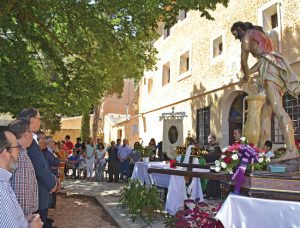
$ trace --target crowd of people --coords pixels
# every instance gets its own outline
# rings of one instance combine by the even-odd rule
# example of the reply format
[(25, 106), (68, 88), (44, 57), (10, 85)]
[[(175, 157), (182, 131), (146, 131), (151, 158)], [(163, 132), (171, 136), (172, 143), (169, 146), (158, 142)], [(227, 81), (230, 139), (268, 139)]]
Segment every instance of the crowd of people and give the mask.
[[(109, 182), (127, 181), (130, 177), (134, 166), (134, 163), (141, 160), (141, 155), (138, 150), (140, 143), (136, 142), (132, 150), (127, 139), (123, 139), (122, 145), (120, 138), (116, 142), (112, 141), (109, 147), (105, 148), (103, 142), (98, 138), (95, 143), (92, 137), (87, 140), (82, 142), (80, 136), (76, 140), (75, 146), (67, 134), (64, 140), (57, 142), (53, 140), (52, 136), (47, 136), (44, 132), (40, 131), (41, 119), (39, 111), (34, 108), (28, 108), (21, 111), (15, 120), (8, 125), (0, 127), (0, 220), (0, 227), (39, 227), (49, 228), (54, 227), (52, 218), (48, 218), (48, 208), (55, 208), (56, 202), (56, 193), (61, 187), (60, 182), (66, 175), (75, 178), (85, 178), (90, 181), (104, 181), (104, 171), (106, 166), (108, 166)], [(153, 138), (149, 144), (151, 148), (153, 158), (155, 158), (157, 147)]]
[[(81, 138), (78, 136), (75, 146), (71, 144), (67, 149), (66, 145), (62, 150), (73, 150), (73, 154), (66, 159), (65, 174), (67, 176), (71, 165), (72, 172), (71, 177), (78, 178), (85, 178), (90, 181), (105, 181), (105, 172), (109, 174), (108, 182), (112, 182), (127, 181), (131, 177), (135, 162), (141, 161), (142, 155), (139, 149), (141, 145), (139, 142), (135, 142), (133, 149), (129, 145), (129, 141), (124, 138), (121, 144), (121, 139), (117, 139), (116, 141), (112, 141), (108, 147), (105, 147), (101, 139), (97, 139), (95, 145), (92, 137), (86, 142), (81, 143)], [(151, 139), (148, 146), (151, 151), (151, 159), (155, 161), (157, 153), (157, 146), (154, 139)]]
[[(21, 111), (16, 119), (10, 123), (7, 127), (1, 127), (0, 132), (0, 221), (0, 227), (53, 227), (53, 220), (48, 217), (48, 208), (55, 208), (56, 202), (56, 193), (60, 188), (60, 181), (65, 175), (77, 178), (85, 178), (89, 181), (104, 181), (105, 177), (104, 172), (107, 167), (108, 177), (108, 182), (113, 182), (126, 181), (131, 177), (135, 163), (141, 160), (142, 156), (140, 151), (141, 145), (139, 142), (135, 142), (133, 148), (130, 147), (127, 139), (112, 141), (107, 149), (100, 138), (95, 141), (91, 137), (86, 141), (82, 142), (80, 136), (76, 140), (76, 145), (73, 144), (69, 135), (66, 135), (65, 140), (56, 143), (51, 136), (46, 136), (44, 132), (40, 131), (41, 118), (39, 111), (33, 108), (29, 108)], [(214, 134), (208, 135), (208, 144), (205, 149), (209, 152), (205, 159), (207, 163), (212, 163), (220, 158), (221, 154), (221, 150)], [(206, 193), (208, 197), (220, 198), (220, 181), (209, 180), (207, 184)], [(147, 147), (151, 152), (150, 159), (155, 160), (158, 156), (158, 147), (154, 139), (151, 139)], [(272, 142), (266, 141), (265, 146), (266, 156), (270, 157), (274, 156), (272, 150)], [(239, 142), (241, 135), (241, 129), (235, 129), (233, 135), (236, 142)], [(72, 171), (71, 175), (68, 174)]]
[(60, 187), (59, 179), (57, 176), (59, 161), (53, 154), (54, 144), (51, 137), (47, 137), (42, 133), (38, 131), (40, 127), (41, 121), (40, 113), (35, 108), (29, 108), (21, 111), (15, 120), (10, 123), (7, 127), (1, 127), (0, 132), (0, 205), (1, 210), (0, 217), (0, 227), (52, 227), (53, 220), (48, 217), (48, 209), (55, 201), (55, 193)]

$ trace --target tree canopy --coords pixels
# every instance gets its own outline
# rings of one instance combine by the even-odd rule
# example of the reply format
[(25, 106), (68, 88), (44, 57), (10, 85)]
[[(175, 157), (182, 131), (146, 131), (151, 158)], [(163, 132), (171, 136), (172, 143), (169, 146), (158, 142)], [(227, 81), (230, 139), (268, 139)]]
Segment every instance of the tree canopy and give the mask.
[(158, 22), (162, 21), (169, 27), (176, 22), (179, 9), (188, 10), (198, 10), (210, 20), (209, 10), (214, 10), (219, 2), (226, 6), (229, 0), (123, 0), (21, 0), (11, 0), (9, 1), (0, 1), (0, 92), (1, 99), (0, 106), (0, 112), (9, 112), (16, 115), (22, 108), (32, 106), (37, 107), (50, 122), (58, 123), (62, 115), (71, 116), (80, 115), (98, 101), (107, 93), (121, 92), (124, 78), (134, 78), (139, 79), (145, 69), (149, 69), (154, 66), (156, 52), (152, 44), (157, 35), (156, 30)]

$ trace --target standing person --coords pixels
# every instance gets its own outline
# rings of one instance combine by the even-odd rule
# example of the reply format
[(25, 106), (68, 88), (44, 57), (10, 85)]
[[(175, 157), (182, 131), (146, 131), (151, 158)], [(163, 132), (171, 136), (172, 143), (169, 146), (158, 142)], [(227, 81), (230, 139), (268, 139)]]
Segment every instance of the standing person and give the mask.
[(97, 138), (96, 143), (96, 149), (97, 147), (100, 143), (104, 144), (103, 143), (101, 138)]
[(58, 141), (56, 144), (56, 153), (58, 157), (60, 160), (59, 175), (59, 179), (61, 182), (64, 181), (65, 177), (65, 165), (67, 161), (67, 156), (66, 152), (63, 148), (63, 143), (62, 145), (61, 141)]
[(16, 196), (11, 186), (10, 181), (13, 172), (16, 170), (18, 157), (22, 146), (17, 143), (17, 140), (13, 133), (7, 130), (2, 128), (0, 131), (0, 227), (7, 228), (11, 227), (18, 228), (41, 228), (42, 224), (41, 220), (38, 214), (30, 215), (26, 217), (25, 216), (20, 205), (17, 200)]
[[(205, 159), (207, 163), (214, 163), (215, 161), (220, 159), (221, 155), (221, 149), (218, 142), (216, 141), (216, 137), (214, 134), (210, 134), (208, 137), (208, 145), (205, 149), (209, 152), (208, 153)], [(209, 180), (206, 186), (206, 197), (215, 199), (221, 197), (221, 192), (220, 181), (216, 180)]]
[[(241, 66), (244, 76), (241, 83), (248, 82), (251, 74), (258, 72), (260, 77), (261, 85), (263, 86), (266, 96), (266, 101), (262, 109), (261, 118), (261, 126), (264, 126), (264, 122), (266, 118), (271, 118), (270, 108), (273, 111), (277, 119), (285, 141), (287, 150), (286, 155), (280, 160), (290, 159), (299, 157), (298, 151), (295, 145), (294, 138), (294, 132), (293, 123), (283, 107), (282, 101), (282, 97), (286, 91), (297, 98), (300, 93), (300, 76), (295, 74), (284, 57), (280, 54), (274, 51), (273, 44), (270, 38), (263, 31), (262, 27), (253, 25), (248, 22), (239, 22), (232, 24), (231, 31), (235, 38), (240, 40), (241, 44)], [(263, 144), (269, 135), (265, 133), (270, 131), (261, 127), (260, 132), (260, 137), (259, 146), (263, 146)], [(258, 59), (258, 61), (253, 67), (249, 69), (248, 62), (249, 52), (254, 57)]]
[[(120, 180), (123, 180), (127, 181), (129, 176), (129, 155), (130, 155), (132, 150), (129, 146), (128, 144), (128, 140), (127, 139), (123, 139), (123, 145), (118, 147), (118, 158), (120, 162)], [(124, 176), (124, 175), (126, 176), (124, 180)]]
[(157, 146), (154, 138), (150, 138), (152, 139), (149, 141), (148, 147), (151, 151), (150, 158), (151, 161), (154, 161), (156, 157), (156, 154)]
[(141, 146), (139, 142), (135, 142), (134, 145), (134, 147), (129, 157), (130, 160), (129, 165), (129, 177), (133, 176), (132, 175), (132, 174), (134, 167), (135, 163), (141, 160), (142, 157), (140, 151), (138, 151), (139, 147)]
[(121, 145), (121, 139), (120, 138), (116, 140), (116, 146), (118, 149)]
[(106, 149), (104, 147), (103, 143), (99, 142), (101, 143), (97, 144), (96, 155), (96, 173), (95, 180), (98, 181), (103, 181), (104, 179), (104, 170), (106, 163), (105, 157), (106, 153)]
[(47, 161), (51, 171), (55, 176), (58, 176), (58, 170), (60, 162), (60, 161), (54, 153), (56, 148), (54, 140), (53, 141), (52, 136), (46, 136), (45, 138), (45, 142), (46, 148), (43, 150), (44, 156), (46, 160)]
[(73, 152), (74, 146), (73, 142), (69, 139), (71, 139), (70, 136), (71, 135), (66, 135), (65, 138), (65, 145), (68, 151), (68, 158), (72, 156)]
[[(54, 175), (58, 178), (59, 178), (58, 174), (59, 164), (60, 166), (60, 161), (57, 157), (54, 152), (55, 152), (56, 146), (54, 141), (52, 138), (52, 136), (46, 136), (45, 139), (46, 148), (43, 151), (44, 156), (47, 162), (53, 175)], [(55, 208), (56, 206), (56, 192), (54, 192), (50, 194), (49, 201), (49, 208)]]
[(81, 149), (81, 143), (82, 145), (81, 140), (81, 139), (82, 138), (78, 137), (76, 139), (75, 149), (78, 149), (76, 150)]
[(108, 161), (108, 168), (109, 178), (108, 182), (112, 182), (114, 181), (115, 183), (119, 181), (119, 164), (118, 153), (118, 149), (116, 146), (115, 141), (111, 141), (111, 145), (108, 149), (108, 156), (109, 154)]
[(275, 156), (273, 152), (272, 151), (272, 142), (268, 140), (266, 140), (264, 146), (265, 154), (264, 154), (267, 159), (269, 159)]
[[(36, 176), (38, 183), (39, 201), (38, 212), (44, 224), (44, 227), (53, 227), (47, 220), (48, 215), (49, 195), (50, 192), (55, 192), (57, 183), (55, 176), (51, 172), (49, 167), (39, 147), (36, 134), (32, 134), (34, 139), (28, 149), (28, 155), (34, 167)], [(40, 114), (37, 109), (32, 108), (28, 108), (21, 111), (18, 117), (18, 119), (24, 120), (28, 121), (29, 125), (30, 131), (35, 132), (40, 128), (41, 120)]]
[(241, 140), (242, 134), (241, 129), (237, 128), (238, 129), (234, 129), (233, 138), (234, 136), (235, 143), (240, 143), (240, 138)]
[(33, 138), (32, 132), (29, 129), (28, 122), (20, 120), (16, 120), (8, 125), (10, 131), (16, 136), (17, 142), (21, 146), (17, 164), (17, 169), (12, 174), (11, 184), (14, 191), (22, 209), (25, 215), (26, 216), (30, 215), (34, 213), (38, 210), (38, 185), (33, 165), (29, 157), (28, 156), (26, 148), (27, 148), (31, 145)]
[(86, 151), (85, 149), (86, 159), (85, 157), (86, 161), (87, 175), (87, 180), (91, 180), (93, 176), (94, 165), (95, 157), (96, 152), (94, 144), (93, 139), (94, 138), (90, 137), (87, 144), (86, 145)]

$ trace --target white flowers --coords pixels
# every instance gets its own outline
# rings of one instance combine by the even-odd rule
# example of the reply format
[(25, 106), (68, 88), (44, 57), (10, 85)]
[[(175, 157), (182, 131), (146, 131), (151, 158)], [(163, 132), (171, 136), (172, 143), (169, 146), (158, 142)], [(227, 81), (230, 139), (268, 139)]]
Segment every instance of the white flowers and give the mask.
[(221, 170), (222, 163), (225, 163), (223, 162), (218, 161), (220, 160), (216, 160), (215, 163), (215, 167), (214, 168), (215, 172), (220, 172)]
[(221, 166), (224, 170), (227, 166), (228, 165), (224, 162), (221, 162)]
[(221, 167), (220, 166), (216, 166), (215, 169), (216, 172), (220, 172), (221, 171)]
[(227, 156), (223, 154), (222, 154), (221, 157), (221, 159), (223, 159)]
[(262, 158), (261, 156), (258, 160), (259, 163), (262, 163), (264, 160), (263, 156)]
[(233, 160), (237, 160), (238, 159), (238, 155), (237, 154), (233, 154), (232, 157)]
[(245, 142), (246, 140), (246, 138), (245, 137), (241, 137), (240, 140), (240, 141)]

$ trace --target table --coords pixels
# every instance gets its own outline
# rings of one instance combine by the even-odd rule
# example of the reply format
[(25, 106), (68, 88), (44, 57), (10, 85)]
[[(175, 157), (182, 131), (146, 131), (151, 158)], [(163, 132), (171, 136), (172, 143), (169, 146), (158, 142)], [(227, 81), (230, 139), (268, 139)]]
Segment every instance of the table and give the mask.
[(226, 199), (216, 217), (218, 219), (221, 221), (225, 228), (247, 228), (251, 227), (260, 228), (296, 228), (300, 227), (300, 202), (290, 201), (276, 200), (255, 198), (238, 195), (231, 193)]
[(149, 175), (148, 170), (149, 168), (153, 168), (168, 169), (169, 167), (168, 165), (162, 162), (136, 162), (134, 168), (131, 179), (137, 179), (146, 184), (146, 185), (150, 185), (153, 184), (160, 187), (167, 188), (168, 188), (170, 180), (170, 175), (164, 174), (154, 173)]
[[(152, 184), (164, 188), (168, 188), (167, 198), (166, 199), (165, 209), (170, 215), (175, 215), (177, 211), (184, 208), (184, 200), (188, 199), (187, 192), (190, 196), (190, 199), (194, 199), (198, 198), (203, 202), (203, 195), (201, 185), (200, 178), (193, 178), (191, 184), (186, 188), (184, 176), (171, 175), (162, 173), (150, 173), (147, 171), (154, 169), (169, 171), (180, 171), (185, 172), (182, 167), (178, 167), (174, 169), (169, 168), (169, 166), (162, 162), (136, 162), (131, 179), (139, 179), (143, 183), (148, 184)], [(193, 169), (194, 172), (209, 172), (209, 170), (197, 169)]]

